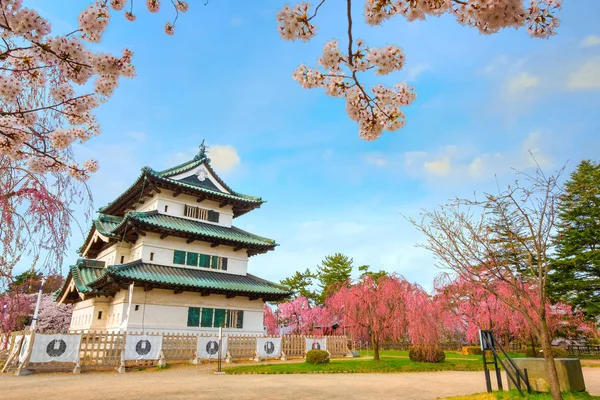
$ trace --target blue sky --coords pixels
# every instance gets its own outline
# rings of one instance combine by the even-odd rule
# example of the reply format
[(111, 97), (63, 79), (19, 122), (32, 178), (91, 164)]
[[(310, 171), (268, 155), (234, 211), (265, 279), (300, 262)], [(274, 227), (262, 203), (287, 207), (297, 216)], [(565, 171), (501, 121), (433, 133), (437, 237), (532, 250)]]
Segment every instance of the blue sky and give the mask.
[[(355, 2), (355, 35), (375, 47), (393, 43), (405, 49), (406, 61), (404, 70), (386, 77), (369, 77), (366, 82), (390, 84), (407, 80), (416, 88), (418, 99), (406, 110), (407, 124), (401, 131), (386, 133), (374, 143), (360, 140), (356, 124), (346, 116), (343, 100), (331, 98), (318, 89), (305, 90), (290, 79), (297, 64), (315, 65), (325, 42), (332, 39), (345, 40), (344, 5), (339, 0), (325, 3), (316, 22), (320, 33), (309, 43), (282, 41), (277, 33), (275, 15), (283, 1), (242, 2), (221, 0), (208, 2), (190, 1), (190, 11), (179, 18), (174, 36), (165, 36), (162, 25), (173, 17), (171, 8), (165, 6), (158, 15), (147, 13), (137, 1), (138, 19), (132, 24), (115, 12), (99, 50), (118, 54), (125, 47), (132, 49), (138, 77), (122, 81), (114, 96), (97, 113), (104, 133), (76, 150), (81, 160), (94, 156), (102, 167), (89, 182), (97, 208), (109, 202), (133, 182), (144, 165), (162, 170), (192, 157), (204, 137), (212, 150), (213, 165), (225, 181), (238, 192), (264, 197), (268, 202), (257, 210), (234, 221), (238, 227), (275, 239), (281, 245), (272, 253), (251, 258), (250, 272), (271, 280), (280, 280), (297, 270), (314, 269), (323, 257), (338, 251), (354, 258), (356, 265), (369, 264), (373, 268), (397, 272), (429, 288), (433, 277), (440, 272), (430, 254), (414, 245), (423, 239), (400, 215), (417, 216), (421, 207), (430, 209), (455, 196), (470, 196), (514, 179), (511, 167), (527, 171), (532, 165), (530, 150), (546, 170), (553, 170), (568, 161), (569, 172), (583, 158), (597, 159), (600, 97), (600, 10), (593, 0), (565, 2), (557, 35), (547, 40), (529, 38), (525, 30), (505, 30), (489, 37), (457, 24), (451, 16), (410, 23), (398, 17), (374, 29), (361, 22), (361, 2)], [(73, 31), (77, 15), (89, 1), (55, 0), (25, 0), (25, 6), (35, 8), (52, 21), (54, 34)], [(66, 266), (75, 261), (83, 234), (75, 231)]]

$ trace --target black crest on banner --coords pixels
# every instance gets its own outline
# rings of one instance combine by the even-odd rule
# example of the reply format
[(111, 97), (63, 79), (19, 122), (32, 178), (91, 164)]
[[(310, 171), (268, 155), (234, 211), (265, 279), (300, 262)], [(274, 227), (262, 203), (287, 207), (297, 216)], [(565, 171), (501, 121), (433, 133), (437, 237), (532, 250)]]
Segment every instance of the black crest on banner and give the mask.
[(273, 342), (271, 341), (267, 341), (264, 346), (265, 353), (269, 355), (274, 353), (275, 349), (275, 346)]
[(219, 347), (218, 342), (213, 340), (214, 341), (209, 341), (206, 345), (206, 350), (207, 354), (212, 355), (216, 355), (219, 349)]
[(321, 348), (321, 346), (319, 342), (314, 342), (312, 345), (311, 349), (314, 350), (320, 350)]
[(141, 340), (137, 342), (136, 347), (135, 349), (137, 354), (143, 356), (148, 354), (151, 350), (151, 343), (147, 340)]
[(46, 353), (51, 357), (58, 357), (62, 355), (66, 352), (67, 346), (66, 342), (64, 340), (60, 339), (56, 339), (49, 342), (46, 348)]

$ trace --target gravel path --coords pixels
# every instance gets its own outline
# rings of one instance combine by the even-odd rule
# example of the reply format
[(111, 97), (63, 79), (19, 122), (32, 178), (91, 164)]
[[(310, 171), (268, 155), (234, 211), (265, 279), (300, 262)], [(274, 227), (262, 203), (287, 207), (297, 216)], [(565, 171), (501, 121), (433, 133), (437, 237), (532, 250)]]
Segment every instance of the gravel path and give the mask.
[[(483, 372), (444, 372), (388, 374), (318, 374), (296, 375), (219, 375), (209, 374), (205, 367), (175, 366), (165, 371), (146, 370), (119, 374), (112, 372), (98, 372), (75, 375), (68, 373), (41, 373), (20, 377), (9, 375), (0, 375), (0, 399), (38, 400), (49, 398), (65, 400), (70, 399), (132, 399), (217, 399), (221, 400), (280, 399), (343, 400), (366, 399), (378, 399), (429, 400), (454, 395), (468, 394), (485, 391)], [(600, 368), (584, 368), (585, 380), (589, 393), (600, 396)]]

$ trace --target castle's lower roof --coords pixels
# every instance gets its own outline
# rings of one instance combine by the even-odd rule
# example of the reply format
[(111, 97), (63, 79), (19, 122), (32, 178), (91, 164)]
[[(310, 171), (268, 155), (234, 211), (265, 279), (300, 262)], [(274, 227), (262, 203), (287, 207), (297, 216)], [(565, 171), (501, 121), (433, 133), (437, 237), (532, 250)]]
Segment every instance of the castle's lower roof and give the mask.
[[(136, 238), (141, 232), (150, 231), (166, 236), (172, 236), (185, 238), (191, 241), (195, 240), (208, 242), (217, 245), (226, 245), (234, 247), (236, 250), (247, 249), (249, 256), (266, 252), (272, 250), (278, 245), (274, 240), (256, 235), (233, 226), (227, 227), (169, 215), (161, 214), (156, 210), (144, 212), (129, 212), (123, 217), (100, 214), (98, 218), (93, 221), (93, 225), (83, 245), (79, 250), (81, 256), (86, 245), (92, 239), (94, 228), (101, 234), (110, 238), (121, 240), (126, 239), (132, 235)], [(97, 254), (91, 254), (92, 258)]]
[(115, 265), (103, 268), (104, 263), (93, 260), (79, 260), (77, 264), (71, 267), (64, 286), (59, 292), (58, 296), (63, 298), (63, 302), (74, 302), (78, 297), (65, 292), (69, 287), (71, 279), (79, 293), (92, 295), (112, 295), (123, 286), (134, 282), (136, 286), (141, 286), (148, 290), (156, 288), (171, 289), (177, 292), (189, 291), (199, 292), (203, 295), (222, 294), (230, 297), (239, 296), (245, 296), (255, 300), (261, 298), (265, 301), (273, 301), (285, 299), (291, 295), (289, 288), (257, 277), (250, 274), (244, 275), (239, 275), (202, 269), (176, 267), (146, 263), (139, 260), (127, 264)]

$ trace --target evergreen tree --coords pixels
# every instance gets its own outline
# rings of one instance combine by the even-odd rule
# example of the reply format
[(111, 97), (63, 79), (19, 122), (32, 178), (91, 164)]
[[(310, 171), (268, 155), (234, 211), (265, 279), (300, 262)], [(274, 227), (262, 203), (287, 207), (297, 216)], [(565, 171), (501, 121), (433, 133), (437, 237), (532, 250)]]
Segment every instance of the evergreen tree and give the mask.
[(586, 159), (580, 163), (565, 185), (565, 190), (560, 200), (558, 215), (560, 219), (556, 240), (556, 252), (552, 265), (551, 284), (550, 288), (554, 298), (564, 300), (585, 313), (588, 318), (595, 319), (600, 316), (600, 165)]
[(371, 271), (369, 265), (363, 265), (358, 267), (358, 269), (361, 274), (359, 278), (361, 280), (368, 276), (376, 282), (378, 282), (380, 278), (385, 276), (386, 277), (390, 275), (385, 271), (384, 270), (380, 270), (376, 272)]
[(343, 285), (347, 287), (353, 268), (353, 259), (346, 256), (340, 253), (335, 253), (334, 255), (326, 257), (318, 267), (317, 276), (319, 283), (320, 292), (318, 296), (318, 300), (321, 305), (337, 288)]
[(304, 297), (308, 300), (310, 305), (313, 306), (318, 300), (318, 295), (315, 291), (311, 289), (313, 285), (313, 281), (316, 277), (316, 274), (312, 273), (308, 268), (305, 272), (296, 271), (295, 274), (290, 277), (281, 280), (281, 284), (287, 286), (292, 290), (293, 294), (293, 299), (300, 297)]

